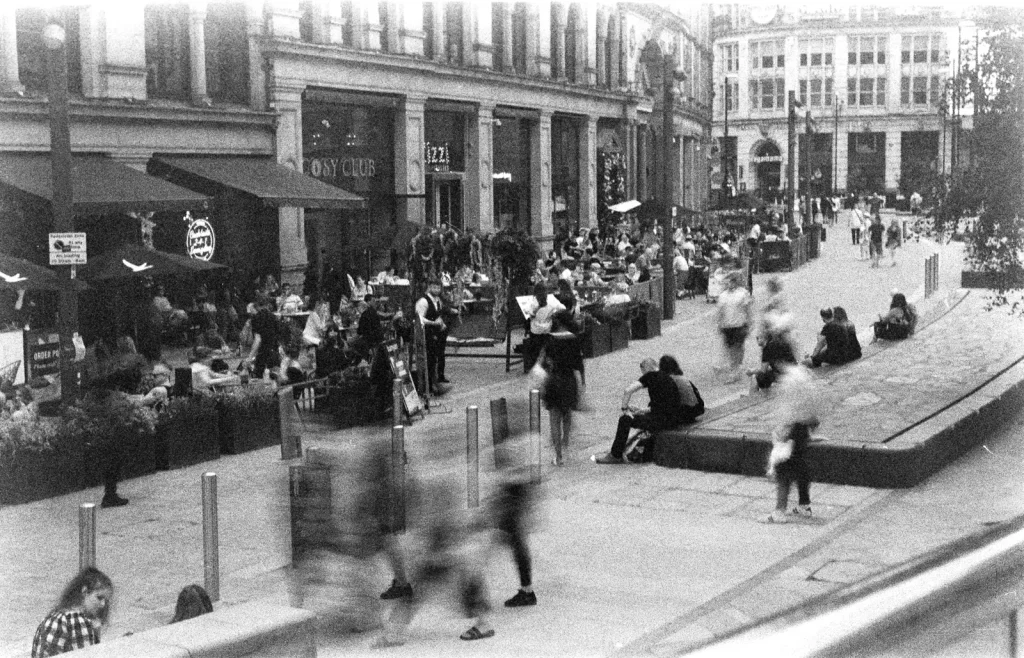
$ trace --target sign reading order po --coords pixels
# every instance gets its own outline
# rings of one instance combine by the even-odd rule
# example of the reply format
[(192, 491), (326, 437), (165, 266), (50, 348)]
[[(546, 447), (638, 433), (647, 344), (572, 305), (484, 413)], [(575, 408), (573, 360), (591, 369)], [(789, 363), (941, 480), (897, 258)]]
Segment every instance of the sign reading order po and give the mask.
[(213, 227), (206, 218), (196, 218), (191, 220), (188, 229), (186, 239), (186, 247), (188, 255), (192, 258), (206, 261), (210, 261), (214, 255), (215, 245), (215, 235)]

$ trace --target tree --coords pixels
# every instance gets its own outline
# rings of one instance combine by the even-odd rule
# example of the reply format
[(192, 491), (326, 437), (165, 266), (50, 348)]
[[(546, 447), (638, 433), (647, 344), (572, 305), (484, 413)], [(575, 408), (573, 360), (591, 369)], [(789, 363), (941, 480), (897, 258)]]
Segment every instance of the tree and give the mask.
[(939, 202), (935, 211), (936, 230), (947, 233), (954, 230), (963, 215), (977, 214), (978, 218), (967, 237), (967, 261), (975, 269), (993, 274), (997, 285), (993, 306), (1010, 306), (1012, 312), (1024, 314), (1024, 306), (1016, 293), (1024, 286), (1024, 223), (1022, 217), (1024, 206), (1024, 88), (1024, 13), (1013, 6), (985, 8), (975, 19), (979, 32), (985, 35), (977, 46), (967, 43), (968, 48), (978, 51), (972, 62), (970, 57), (948, 89), (955, 101), (964, 100), (973, 104), (974, 114), (970, 162), (964, 163), (949, 176), (938, 181)]

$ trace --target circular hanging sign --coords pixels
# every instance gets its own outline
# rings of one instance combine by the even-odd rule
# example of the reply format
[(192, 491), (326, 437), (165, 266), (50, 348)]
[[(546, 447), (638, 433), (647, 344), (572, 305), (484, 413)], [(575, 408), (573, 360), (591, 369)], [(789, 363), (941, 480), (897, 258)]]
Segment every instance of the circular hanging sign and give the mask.
[(214, 253), (215, 245), (215, 236), (213, 228), (209, 221), (204, 218), (193, 219), (189, 226), (186, 238), (187, 253), (192, 258), (206, 261), (210, 261)]

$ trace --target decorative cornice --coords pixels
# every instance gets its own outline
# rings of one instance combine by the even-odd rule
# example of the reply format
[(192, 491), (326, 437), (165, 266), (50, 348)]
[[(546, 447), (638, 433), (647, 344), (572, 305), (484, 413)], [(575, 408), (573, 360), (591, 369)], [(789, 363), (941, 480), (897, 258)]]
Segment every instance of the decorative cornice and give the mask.
[[(275, 130), (277, 118), (276, 113), (214, 107), (206, 108), (184, 104), (178, 105), (139, 100), (131, 101), (103, 100), (72, 100), (70, 104), (70, 114), (73, 122), (116, 121), (151, 123), (176, 123), (237, 126)], [(46, 99), (0, 98), (0, 117), (28, 119), (48, 120), (48, 105)]]

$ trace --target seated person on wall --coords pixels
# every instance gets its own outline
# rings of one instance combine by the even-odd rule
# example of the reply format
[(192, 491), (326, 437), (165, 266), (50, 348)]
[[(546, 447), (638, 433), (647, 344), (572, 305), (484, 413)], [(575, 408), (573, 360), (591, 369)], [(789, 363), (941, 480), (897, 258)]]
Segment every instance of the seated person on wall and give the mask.
[(277, 299), (276, 304), (277, 312), (285, 314), (294, 314), (302, 310), (303, 306), (303, 301), (301, 297), (293, 292), (291, 284), (286, 283), (281, 286), (281, 294)]
[(849, 319), (847, 313), (843, 307), (837, 306), (833, 308), (834, 322), (843, 328), (846, 333), (846, 344), (848, 361), (852, 361), (861, 358), (862, 354), (862, 350), (855, 327)]
[(659, 362), (659, 371), (669, 375), (675, 383), (678, 389), (680, 397), (680, 424), (694, 424), (705, 411), (705, 404), (695, 384), (685, 376), (679, 364), (675, 358), (669, 355), (663, 355)]
[[(682, 404), (678, 386), (671, 376), (659, 370), (657, 362), (647, 357), (640, 363), (641, 375), (639, 380), (626, 387), (623, 393), (621, 408), (623, 412), (619, 419), (615, 436), (611, 449), (607, 454), (592, 457), (597, 464), (617, 464), (624, 463), (624, 453), (628, 440), (630, 430), (634, 428), (652, 432), (660, 431), (676, 427), (682, 422)], [(646, 412), (632, 412), (629, 403), (633, 394), (646, 387), (650, 400), (650, 409)]]
[(912, 305), (907, 302), (904, 294), (897, 292), (893, 294), (889, 310), (885, 315), (879, 316), (879, 320), (873, 324), (874, 334), (873, 342), (878, 339), (895, 340), (905, 339), (915, 332), (917, 320), (917, 315)]
[(820, 311), (821, 318), (824, 323), (816, 344), (811, 354), (807, 355), (803, 361), (803, 365), (810, 367), (818, 367), (824, 364), (841, 365), (853, 360), (850, 352), (848, 336), (845, 327), (835, 322), (833, 309), (825, 308)]
[(753, 376), (752, 390), (766, 390), (779, 380), (784, 373), (786, 367), (797, 364), (791, 333), (793, 322), (793, 317), (791, 313), (777, 310), (771, 310), (764, 315), (761, 334), (757, 337), (762, 349), (760, 368), (748, 370), (747, 374)]

